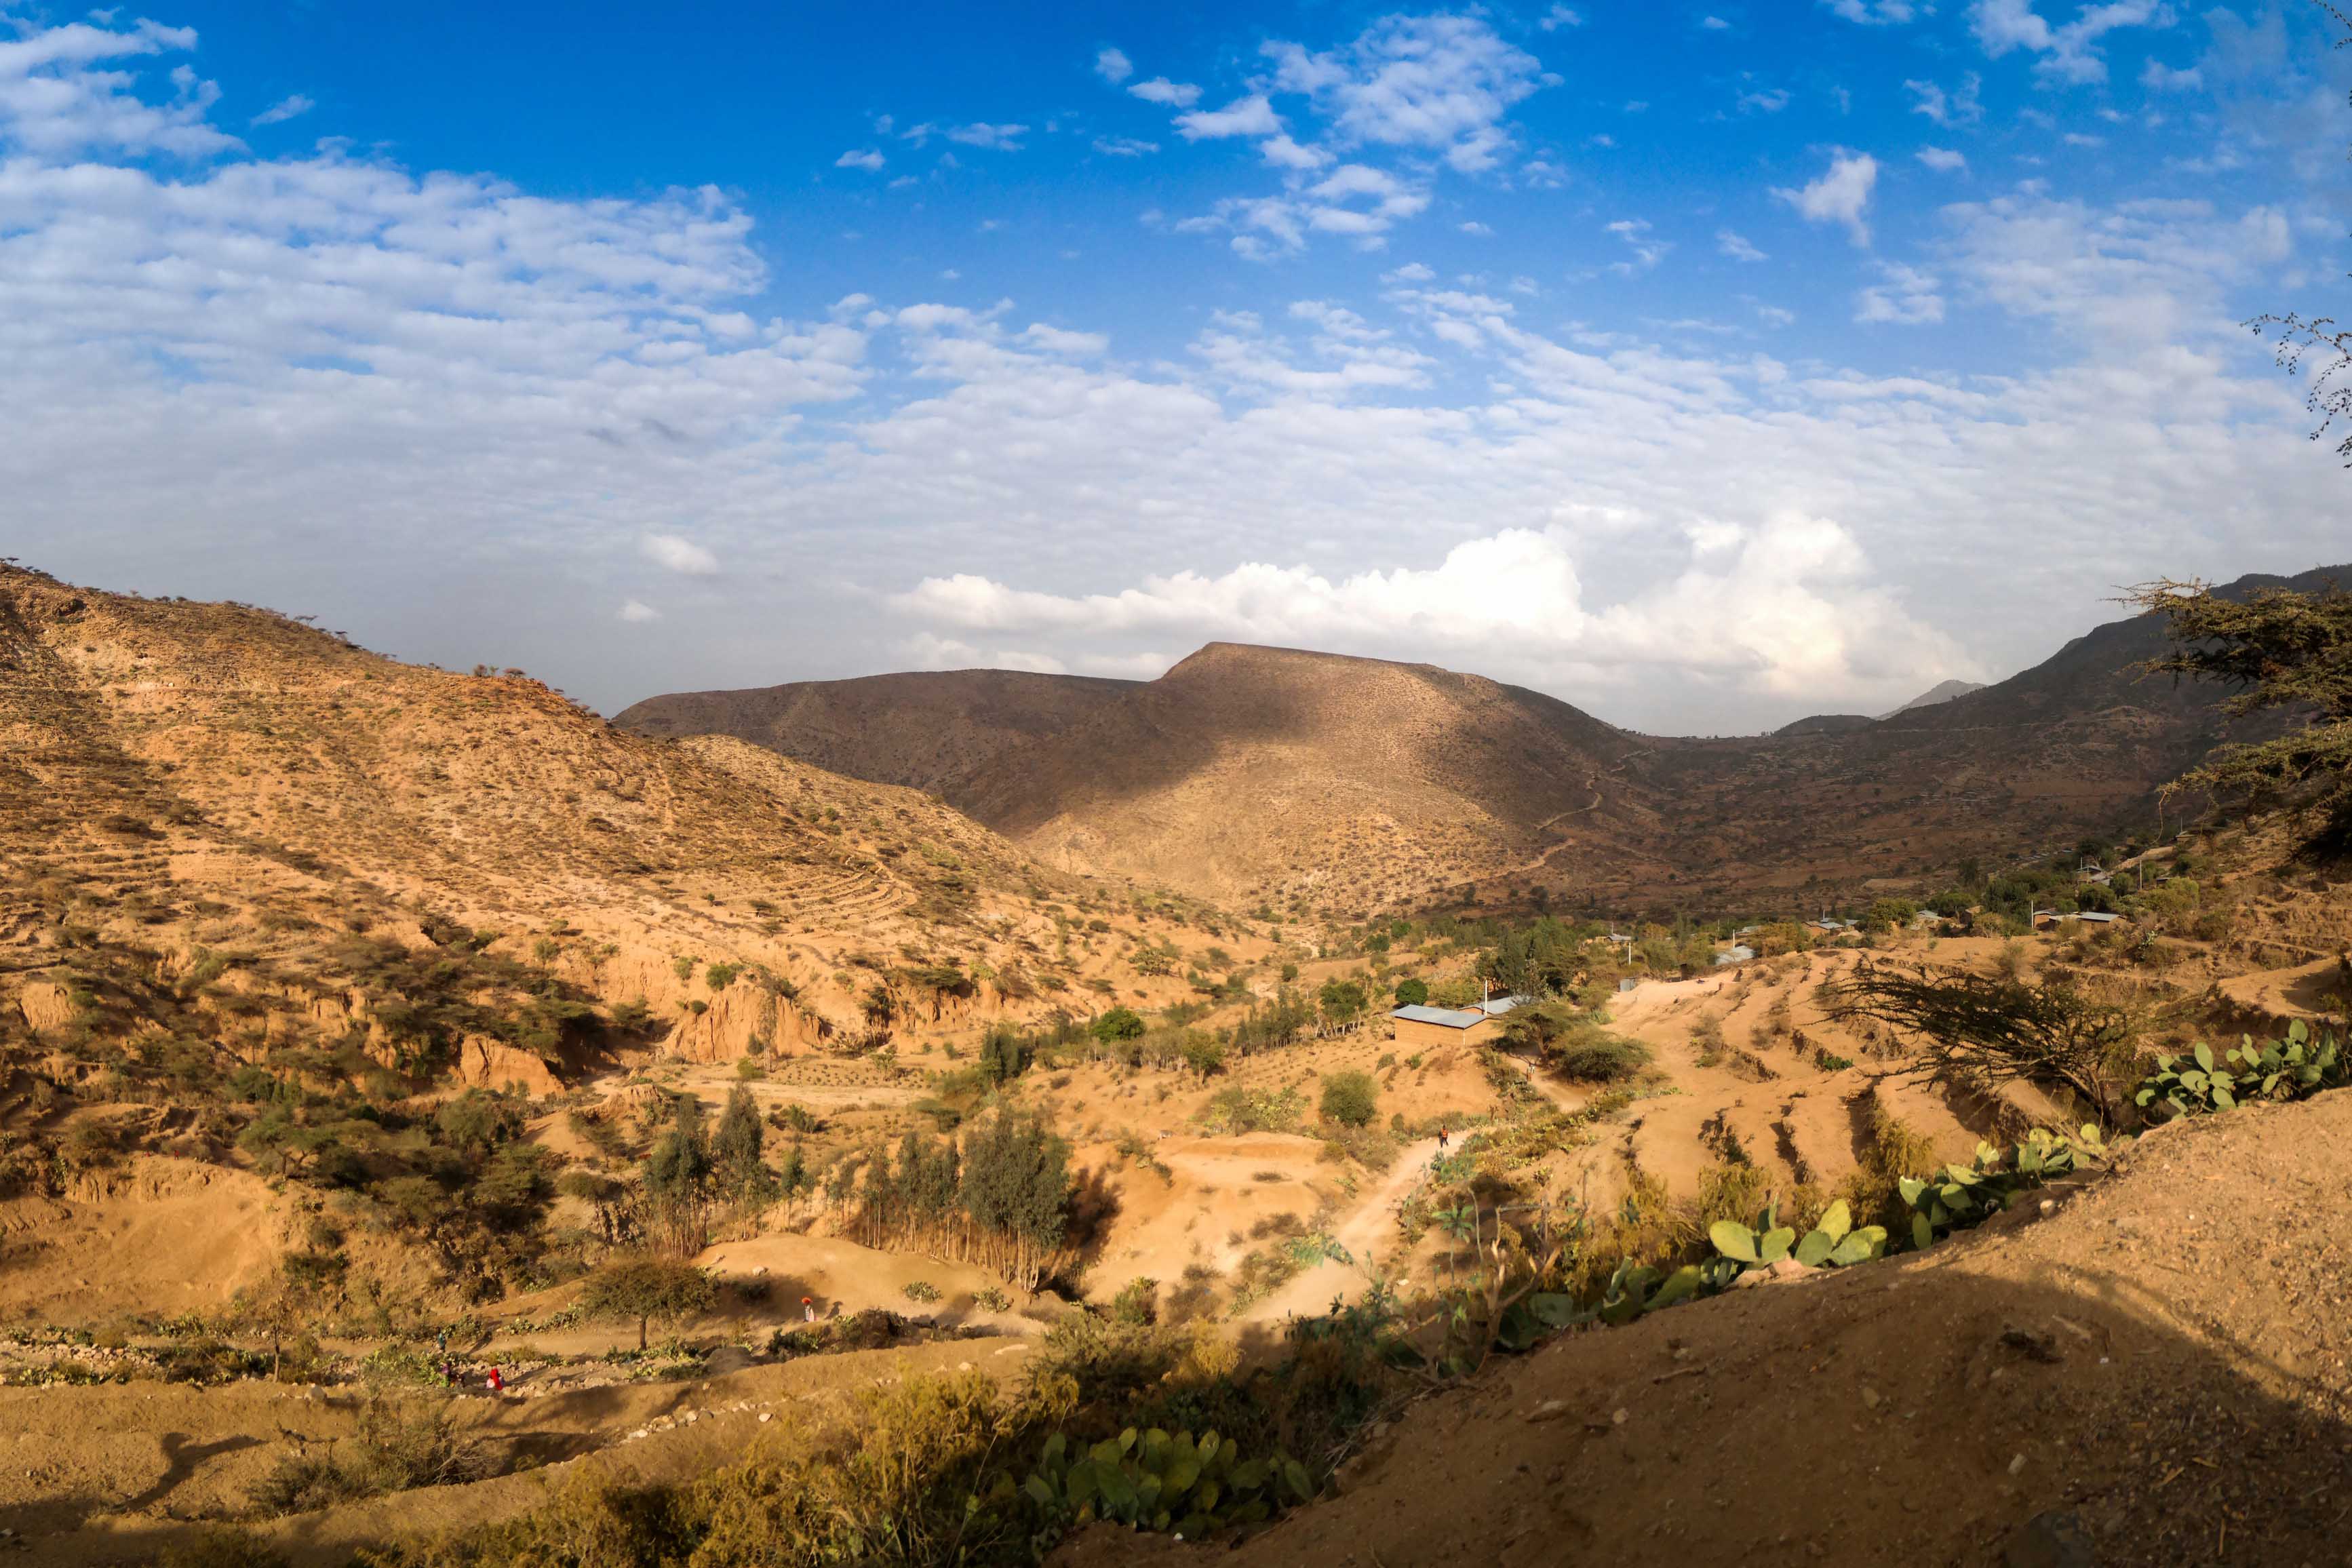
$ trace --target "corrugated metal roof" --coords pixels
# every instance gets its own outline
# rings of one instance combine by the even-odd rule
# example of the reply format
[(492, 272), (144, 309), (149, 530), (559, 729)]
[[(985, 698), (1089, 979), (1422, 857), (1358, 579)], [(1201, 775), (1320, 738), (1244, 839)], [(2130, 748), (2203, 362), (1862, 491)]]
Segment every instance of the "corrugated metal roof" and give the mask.
[(1454, 1028), (1467, 1028), (1484, 1021), (1486, 1016), (1480, 1011), (1450, 1009), (1420, 1005), (1410, 1005), (1394, 1009), (1391, 1017)]
[(1489, 998), (1478, 1005), (1478, 1010), (1489, 1016), (1501, 1016), (1528, 1002), (1532, 999), (1523, 994), (1512, 994)]

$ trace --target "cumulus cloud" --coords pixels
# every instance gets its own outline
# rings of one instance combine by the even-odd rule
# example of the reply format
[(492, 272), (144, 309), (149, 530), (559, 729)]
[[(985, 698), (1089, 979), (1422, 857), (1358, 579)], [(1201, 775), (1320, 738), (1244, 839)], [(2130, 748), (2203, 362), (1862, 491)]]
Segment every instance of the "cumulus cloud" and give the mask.
[(1542, 80), (1540, 64), (1475, 15), (1384, 17), (1339, 50), (1311, 51), (1296, 42), (1268, 41), (1262, 50), (1274, 62), (1276, 90), (1304, 95), (1329, 122), (1333, 137), (1345, 145), (1382, 145), (1430, 151), (1461, 172), (1492, 169), (1511, 143), (1504, 121), (1510, 108), (1537, 90)]
[(694, 575), (714, 575), (719, 568), (716, 554), (704, 547), (676, 534), (650, 534), (640, 541), (642, 552), (650, 560), (670, 571)]
[(1916, 155), (1918, 161), (1929, 169), (1941, 173), (1953, 173), (1965, 170), (1968, 166), (1966, 156), (1958, 151), (1929, 145), (1920, 149)]
[(1133, 72), (1132, 62), (1123, 51), (1115, 47), (1105, 47), (1098, 51), (1094, 66), (1095, 73), (1107, 82), (1115, 85), (1125, 81)]
[(966, 145), (1000, 151), (1015, 152), (1022, 150), (1021, 139), (1030, 129), (1024, 124), (996, 124), (985, 122), (975, 122), (948, 129), (945, 133), (950, 140)]
[(868, 172), (878, 172), (886, 166), (886, 157), (877, 149), (854, 149), (844, 153), (835, 160), (835, 167), (860, 169)]
[(2037, 55), (2036, 73), (2047, 81), (2081, 85), (2105, 80), (2108, 68), (2096, 46), (2105, 35), (2126, 26), (2169, 27), (2177, 18), (2167, 0), (2118, 0), (2082, 6), (2074, 20), (2054, 26), (2037, 12), (2032, 0), (1976, 0), (1969, 12), (1973, 32), (1989, 58), (1997, 58), (2020, 48)]
[(1920, 269), (1891, 262), (1881, 266), (1882, 280), (1863, 289), (1857, 299), (1856, 321), (1915, 325), (1941, 321), (1944, 316), (1944, 303), (1936, 277)]
[(1834, 153), (1830, 168), (1813, 182), (1796, 189), (1774, 187), (1771, 194), (1790, 205), (1810, 222), (1843, 224), (1855, 245), (1865, 247), (1871, 242), (1865, 216), (1879, 169), (1875, 159), (1867, 153), (1853, 153), (1840, 150)]
[(1096, 151), (1111, 156), (1123, 157), (1136, 157), (1157, 153), (1160, 144), (1151, 142), (1124, 137), (1097, 137), (1092, 143)]
[[(1931, 285), (1870, 273), (1894, 310), (1929, 294), (2034, 348), (2009, 374), (1938, 370), (1933, 334), (1905, 345), (1903, 374), (1840, 368), (1831, 349), (1716, 337), (1705, 351), (1659, 342), (1664, 330), (1559, 323), (1502, 282), (1442, 277), (1421, 262), (1387, 268), (1377, 298), (1307, 298), (1217, 317), (1164, 362), (1123, 363), (1052, 299), (960, 305), (858, 293), (782, 318), (747, 214), (715, 190), (575, 201), (336, 151), (270, 159), (197, 136), (190, 162), (154, 138), (209, 125), (172, 112), (200, 96), (121, 26), (80, 65), (7, 60), (0, 130), (0, 489), (16, 552), (83, 581), (119, 581), (124, 560), (176, 591), (304, 605), (402, 654), (471, 664), (493, 618), (511, 657), (594, 699), (881, 668), (918, 629), (994, 656), (1149, 673), (1197, 636), (1206, 612), (1169, 631), (965, 630), (895, 605), (892, 592), (958, 576), (1080, 604), (1194, 574), (1231, 599), (1239, 562), (1325, 579), (1309, 604), (1375, 602), (1444, 603), (1451, 552), (1577, 588), (1549, 600), (1582, 635), (1382, 646), (1542, 685), (1619, 721), (1668, 729), (1750, 727), (1873, 698), (1860, 644), (1943, 660), (1874, 630), (1872, 593), (1997, 672), (2046, 655), (2059, 631), (2109, 615), (2105, 586), (2153, 574), (2300, 567), (2341, 551), (2340, 472), (2305, 439), (2299, 395), (2234, 325), (2309, 245), (2283, 210), (2179, 200), (2063, 201), (2032, 186), (1946, 209), (1938, 239), (1906, 258)], [(1368, 148), (1292, 177), (1230, 237), (1313, 236), (1321, 209), (1396, 223), (1445, 173), (1426, 148), (1385, 168)], [(583, 637), (579, 605), (603, 626), (653, 577), (693, 595), (652, 637)], [(1821, 623), (1795, 614), (1781, 633), (1740, 621), (1787, 604), (1850, 628), (1816, 686), (1783, 697)], [(1676, 679), (1625, 680), (1609, 633)], [(664, 576), (654, 537), (685, 543), (688, 578)]]
[(1746, 263), (1756, 263), (1769, 260), (1768, 255), (1741, 235), (1728, 228), (1718, 229), (1717, 236), (1717, 245), (1720, 253), (1735, 260)]
[(1952, 640), (1920, 624), (1871, 573), (1853, 532), (1833, 521), (1783, 511), (1753, 525), (1702, 521), (1682, 530), (1680, 565), (1654, 587), (1606, 605), (1588, 602), (1573, 528), (1512, 529), (1454, 544), (1435, 566), (1370, 570), (1334, 578), (1305, 565), (1247, 562), (1216, 576), (1181, 571), (1112, 593), (1075, 595), (1021, 589), (974, 574), (927, 578), (891, 601), (900, 612), (958, 631), (995, 635), (1046, 633), (1067, 637), (1173, 637), (1453, 658), (1508, 647), (1512, 674), (1540, 670), (1551, 679), (1624, 665), (1670, 669), (1769, 695), (1889, 696), (1934, 673), (1974, 668)]
[(1240, 136), (1273, 136), (1282, 130), (1281, 122), (1265, 94), (1250, 94), (1215, 110), (1198, 110), (1179, 116), (1175, 122), (1180, 134), (1192, 141), (1220, 139)]
[(1196, 84), (1174, 82), (1163, 77), (1135, 83), (1127, 89), (1129, 94), (1142, 100), (1171, 108), (1191, 109), (1199, 101), (1202, 90)]
[(1584, 18), (1579, 12), (1564, 5), (1555, 4), (1538, 22), (1539, 29), (1549, 32), (1570, 27), (1578, 27), (1584, 25)]
[(1975, 73), (1965, 73), (1958, 88), (1948, 93), (1940, 84), (1927, 79), (1907, 79), (1903, 86), (1914, 96), (1914, 112), (1924, 115), (1938, 125), (1948, 127), (1966, 126), (1980, 121), (1983, 112), (1980, 100), (1981, 78)]
[(1916, 19), (1917, 9), (1911, 0), (1821, 0), (1837, 16), (1846, 20), (1864, 25), (1902, 25)]
[(253, 117), (249, 122), (252, 126), (258, 127), (284, 122), (308, 113), (315, 107), (315, 101), (306, 95), (297, 93), (288, 96)]
[(620, 620), (625, 623), (637, 624), (648, 623), (661, 618), (659, 610), (635, 598), (625, 601), (617, 614)]

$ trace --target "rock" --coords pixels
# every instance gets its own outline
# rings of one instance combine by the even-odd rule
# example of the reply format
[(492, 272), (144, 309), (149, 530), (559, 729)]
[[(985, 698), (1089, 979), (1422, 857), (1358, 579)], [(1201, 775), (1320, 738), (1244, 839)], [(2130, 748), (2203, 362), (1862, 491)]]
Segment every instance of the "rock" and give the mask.
[(721, 1375), (743, 1370), (753, 1364), (753, 1358), (751, 1352), (740, 1345), (722, 1345), (713, 1350), (705, 1360), (705, 1374), (710, 1376)]
[(1526, 1418), (1530, 1424), (1559, 1419), (1568, 1413), (1568, 1405), (1559, 1399), (1547, 1399), (1535, 1407)]
[(2096, 1568), (2096, 1560), (2089, 1535), (2077, 1512), (2048, 1510), (2033, 1517), (2010, 1535), (2002, 1560), (2005, 1568)]

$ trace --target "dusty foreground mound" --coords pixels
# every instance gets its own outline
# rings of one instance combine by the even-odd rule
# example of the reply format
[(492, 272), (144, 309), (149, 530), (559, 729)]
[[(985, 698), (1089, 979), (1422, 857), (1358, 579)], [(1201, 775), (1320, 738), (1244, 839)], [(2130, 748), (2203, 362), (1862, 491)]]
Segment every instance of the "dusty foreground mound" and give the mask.
[[(1342, 1475), (1342, 1492), (1218, 1558), (1237, 1564), (1361, 1565), (1732, 1563), (1763, 1564), (2338, 1564), (2352, 1557), (2352, 1202), (2340, 1155), (2352, 1133), (2352, 1092), (2296, 1105), (2242, 1110), (2159, 1131), (2125, 1156), (2116, 1171), (1920, 1255), (1666, 1311), (1625, 1329), (1574, 1335), (1417, 1408), (1376, 1438)], [(1097, 1528), (1055, 1557), (1066, 1568), (1191, 1561), (1193, 1548)]]

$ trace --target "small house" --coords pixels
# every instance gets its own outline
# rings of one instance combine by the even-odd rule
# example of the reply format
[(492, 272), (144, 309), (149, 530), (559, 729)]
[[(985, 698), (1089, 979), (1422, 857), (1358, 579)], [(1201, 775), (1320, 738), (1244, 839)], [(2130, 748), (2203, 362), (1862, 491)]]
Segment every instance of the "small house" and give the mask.
[(1395, 1028), (1394, 1037), (1400, 1045), (1422, 1047), (1488, 1043), (1500, 1037), (1502, 1017), (1529, 999), (1521, 995), (1496, 996), (1461, 1009), (1414, 1004), (1396, 1008), (1390, 1015)]

